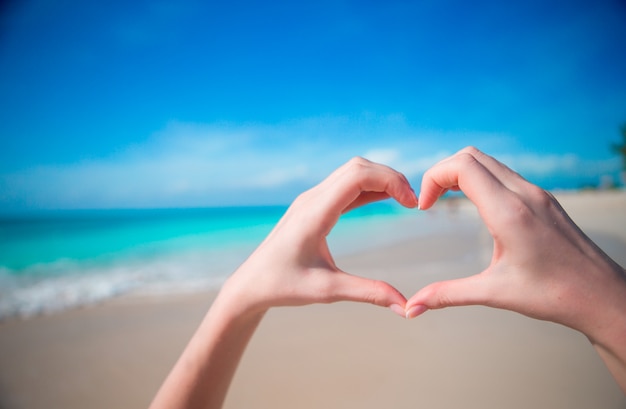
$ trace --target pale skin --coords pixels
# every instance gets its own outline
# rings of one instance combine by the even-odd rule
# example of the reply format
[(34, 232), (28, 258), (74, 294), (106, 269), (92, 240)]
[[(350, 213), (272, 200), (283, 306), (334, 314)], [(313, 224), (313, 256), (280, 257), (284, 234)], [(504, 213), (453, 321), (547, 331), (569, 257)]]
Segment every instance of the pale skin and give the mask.
[(435, 283), (424, 288), (408, 300), (389, 284), (348, 274), (337, 268), (325, 239), (343, 212), (377, 200), (392, 198), (408, 208), (417, 207), (418, 201), (405, 176), (390, 168), (357, 157), (339, 168), (320, 184), (299, 196), (266, 239), (226, 282), (207, 314), (152, 402), (151, 408), (220, 408), (243, 352), (265, 313), (272, 307), (348, 301), (364, 302), (386, 307), (404, 317), (413, 318), (430, 309), (477, 304), (516, 311), (531, 317), (563, 324), (585, 334), (597, 350), (622, 389), (626, 394), (626, 273), (581, 232), (550, 194), (531, 184), (499, 162), (474, 148), (467, 148), (436, 165), (424, 175), (418, 206), (427, 211), (446, 190), (463, 190), (477, 207), (494, 240), (494, 253), (490, 266), (479, 274), (458, 280)]
[(555, 322), (579, 331), (587, 336), (625, 393), (626, 389), (626, 272), (593, 243), (574, 223), (551, 194), (530, 183), (498, 161), (471, 146), (442, 161), (427, 171), (423, 178), (419, 201), (420, 209), (427, 210), (447, 189), (462, 190), (476, 206), (495, 243), (490, 265), (480, 273), (463, 279), (435, 283), (424, 288), (408, 300), (406, 307), (409, 319), (426, 310), (465, 305), (482, 305), (515, 311), (533, 318)]
[(388, 167), (372, 163), (360, 158), (356, 158), (338, 169), (320, 184), (299, 196), (266, 239), (226, 282), (203, 321), (154, 399), (151, 408), (220, 408), (223, 402), (238, 363), (248, 342), (262, 318), (269, 308), (277, 306), (291, 306), (342, 301), (364, 302), (386, 307), (401, 315), (405, 315), (405, 297), (386, 282), (367, 279), (345, 273), (336, 266), (328, 247), (326, 237), (343, 212), (370, 202), (391, 197), (406, 207), (417, 207), (417, 198), (404, 176)]

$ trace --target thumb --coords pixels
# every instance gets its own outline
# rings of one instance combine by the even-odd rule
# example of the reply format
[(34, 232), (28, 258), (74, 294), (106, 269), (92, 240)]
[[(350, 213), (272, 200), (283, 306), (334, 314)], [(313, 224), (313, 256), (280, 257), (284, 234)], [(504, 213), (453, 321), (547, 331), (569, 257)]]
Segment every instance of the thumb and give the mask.
[(448, 307), (470, 305), (483, 305), (487, 297), (487, 290), (483, 275), (474, 275), (474, 276), (453, 280), (436, 282), (424, 287), (409, 299), (406, 304), (406, 318), (414, 318), (429, 309), (439, 309)]
[(406, 316), (405, 311), (406, 299), (396, 288), (384, 281), (371, 279), (352, 275), (344, 272), (337, 272), (333, 278), (334, 280), (333, 301), (351, 301), (367, 303), (390, 308), (395, 313), (403, 317)]

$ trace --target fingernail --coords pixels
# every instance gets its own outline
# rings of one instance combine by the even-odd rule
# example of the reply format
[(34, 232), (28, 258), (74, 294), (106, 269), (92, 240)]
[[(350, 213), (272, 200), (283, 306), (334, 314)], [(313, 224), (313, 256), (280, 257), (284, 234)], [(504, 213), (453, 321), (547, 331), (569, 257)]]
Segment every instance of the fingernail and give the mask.
[(428, 306), (419, 304), (412, 307), (405, 312), (405, 316), (407, 319), (411, 319), (416, 317), (428, 310)]
[(397, 304), (391, 304), (389, 308), (395, 313), (400, 316), (404, 318), (406, 318), (406, 316), (405, 309), (399, 305)]

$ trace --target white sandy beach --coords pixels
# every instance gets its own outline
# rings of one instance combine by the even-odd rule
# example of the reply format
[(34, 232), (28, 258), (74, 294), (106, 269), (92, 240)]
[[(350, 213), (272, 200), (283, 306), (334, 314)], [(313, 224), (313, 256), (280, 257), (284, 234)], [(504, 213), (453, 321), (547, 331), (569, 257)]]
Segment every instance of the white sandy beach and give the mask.
[[(537, 321), (511, 312), (471, 306), (430, 312), (409, 322), (384, 309), (362, 304), (338, 304), (276, 309), (268, 313), (246, 352), (229, 393), (225, 408), (518, 408), (626, 408), (626, 399), (585, 337), (563, 326)], [(204, 293), (188, 296), (124, 297), (93, 307), (0, 324), (0, 409), (43, 408), (145, 408), (212, 302), (213, 294)], [(461, 201), (453, 213), (448, 204), (439, 204), (428, 216), (447, 227), (441, 233), (339, 258), (336, 263), (350, 273), (386, 279), (408, 297), (422, 286), (433, 281), (477, 273), (489, 262), (491, 242), (469, 202)], [(583, 230), (624, 267), (626, 263), (626, 192), (592, 192), (559, 195), (562, 204)], [(420, 228), (417, 222), (407, 229)]]

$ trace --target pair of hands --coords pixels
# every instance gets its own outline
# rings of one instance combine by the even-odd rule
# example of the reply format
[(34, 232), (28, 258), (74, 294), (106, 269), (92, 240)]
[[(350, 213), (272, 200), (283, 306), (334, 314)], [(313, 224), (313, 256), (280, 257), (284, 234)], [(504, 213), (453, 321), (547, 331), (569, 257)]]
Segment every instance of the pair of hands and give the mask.
[[(221, 408), (234, 372), (248, 342), (266, 311), (271, 307), (342, 301), (366, 302), (390, 308), (404, 317), (413, 318), (427, 310), (451, 306), (477, 304), (512, 310), (535, 318), (554, 321), (583, 332), (591, 341), (622, 389), (626, 394), (626, 273), (581, 232), (550, 194), (531, 184), (502, 164), (474, 148), (467, 148), (429, 169), (423, 177), (419, 201), (404, 176), (388, 167), (357, 158), (338, 169), (320, 184), (298, 197), (271, 233), (226, 282), (203, 321), (154, 399), (152, 408)], [(423, 288), (408, 300), (388, 283), (347, 274), (336, 266), (327, 244), (326, 237), (344, 212), (367, 203), (391, 197), (406, 207), (430, 208), (449, 189), (462, 190), (476, 206), (494, 241), (493, 257), (489, 266), (478, 274), (461, 279), (434, 283)]]
[[(610, 290), (616, 285), (624, 287), (624, 271), (614, 263), (581, 232), (550, 194), (529, 182), (490, 156), (470, 147), (435, 165), (423, 177), (419, 201), (405, 177), (391, 168), (357, 157), (337, 170), (321, 183), (298, 197), (268, 237), (241, 267), (232, 278), (240, 283), (241, 299), (249, 308), (262, 311), (274, 306), (299, 305), (340, 301), (366, 302), (390, 308), (400, 315), (413, 318), (427, 310), (453, 306), (477, 304), (512, 310), (534, 318), (559, 322), (591, 336), (609, 326), (615, 314), (624, 315), (623, 311), (601, 311), (592, 315), (589, 310), (607, 302), (606, 297), (614, 300), (616, 305), (625, 294)], [(462, 190), (476, 206), (494, 240), (493, 258), (489, 266), (481, 273), (462, 279), (432, 284), (422, 289), (408, 300), (388, 283), (347, 274), (336, 267), (325, 238), (343, 213), (367, 203), (391, 197), (406, 207), (428, 209), (449, 189)]]

